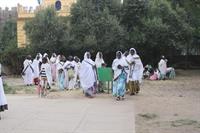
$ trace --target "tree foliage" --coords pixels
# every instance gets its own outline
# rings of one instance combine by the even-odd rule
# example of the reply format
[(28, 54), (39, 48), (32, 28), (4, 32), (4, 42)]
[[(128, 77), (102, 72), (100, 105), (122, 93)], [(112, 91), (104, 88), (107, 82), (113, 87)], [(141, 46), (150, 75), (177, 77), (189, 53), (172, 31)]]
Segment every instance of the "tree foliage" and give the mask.
[(68, 39), (68, 25), (69, 24), (65, 23), (65, 20), (57, 15), (56, 11), (52, 8), (48, 8), (46, 9), (41, 11), (36, 14), (35, 18), (30, 20), (26, 22), (25, 27), (26, 33), (29, 39), (30, 43), (30, 49), (35, 53), (40, 52), (45, 53), (43, 52), (51, 53), (55, 52), (60, 53), (64, 53), (66, 48), (65, 45), (67, 45)]

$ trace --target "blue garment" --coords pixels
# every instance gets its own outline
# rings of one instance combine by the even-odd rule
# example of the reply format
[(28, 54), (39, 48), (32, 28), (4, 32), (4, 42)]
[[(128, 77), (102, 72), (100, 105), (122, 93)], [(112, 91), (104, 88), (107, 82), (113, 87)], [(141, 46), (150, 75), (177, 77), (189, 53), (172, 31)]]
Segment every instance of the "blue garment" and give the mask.
[(128, 74), (124, 71), (122, 71), (122, 72), (118, 77), (113, 83), (113, 96), (124, 96), (125, 94), (125, 87), (127, 75)]
[(64, 90), (65, 88), (65, 84), (64, 79), (65, 81), (65, 76), (64, 72), (58, 74), (58, 79), (59, 89)]

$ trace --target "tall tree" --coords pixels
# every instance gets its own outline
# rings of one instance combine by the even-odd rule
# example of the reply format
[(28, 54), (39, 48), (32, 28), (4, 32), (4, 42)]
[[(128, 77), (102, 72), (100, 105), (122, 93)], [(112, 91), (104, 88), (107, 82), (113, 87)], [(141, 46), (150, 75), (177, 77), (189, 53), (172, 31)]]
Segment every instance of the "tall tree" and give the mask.
[(71, 33), (73, 36), (73, 41), (77, 49), (87, 50), (90, 49), (94, 51), (95, 50), (100, 50), (105, 52), (106, 53), (115, 51), (119, 49), (123, 49), (124, 47), (123, 43), (124, 45), (123, 39), (124, 41), (126, 33), (123, 28), (120, 24), (117, 15), (112, 14), (111, 11), (112, 4), (112, 0), (80, 0), (72, 7), (71, 12)]
[(26, 22), (25, 26), (25, 30), (30, 42), (30, 47), (34, 53), (39, 52), (46, 52), (50, 53), (54, 52), (59, 53), (64, 53), (67, 47), (67, 46), (64, 45), (68, 45), (69, 36), (68, 31), (68, 24), (62, 19), (64, 18), (59, 17), (56, 12), (53, 8), (47, 8), (47, 9), (39, 11), (34, 18)]

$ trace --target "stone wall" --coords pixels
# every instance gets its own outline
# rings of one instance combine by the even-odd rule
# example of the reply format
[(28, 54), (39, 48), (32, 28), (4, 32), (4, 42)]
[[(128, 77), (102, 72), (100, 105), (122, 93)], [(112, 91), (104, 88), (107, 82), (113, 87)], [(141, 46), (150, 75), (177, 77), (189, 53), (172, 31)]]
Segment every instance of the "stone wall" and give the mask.
[(10, 9), (9, 8), (5, 8), (5, 9), (0, 8), (0, 32), (1, 32), (6, 21), (11, 20), (9, 19), (13, 19), (16, 20), (17, 18), (17, 7), (14, 7)]

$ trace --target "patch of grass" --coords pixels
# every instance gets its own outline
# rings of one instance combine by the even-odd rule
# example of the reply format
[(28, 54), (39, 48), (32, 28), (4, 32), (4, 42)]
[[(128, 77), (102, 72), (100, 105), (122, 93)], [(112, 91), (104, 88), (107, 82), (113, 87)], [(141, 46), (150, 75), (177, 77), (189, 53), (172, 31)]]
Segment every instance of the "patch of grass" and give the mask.
[(4, 90), (5, 94), (16, 94), (16, 90), (13, 88), (9, 86), (5, 83), (2, 85), (4, 86)]
[(155, 114), (148, 113), (144, 114), (138, 114), (139, 116), (147, 120), (152, 120), (157, 118), (158, 116)]
[(198, 123), (196, 120), (184, 119), (179, 119), (181, 120), (176, 120), (171, 122), (171, 126), (174, 127), (187, 126), (199, 124)]

